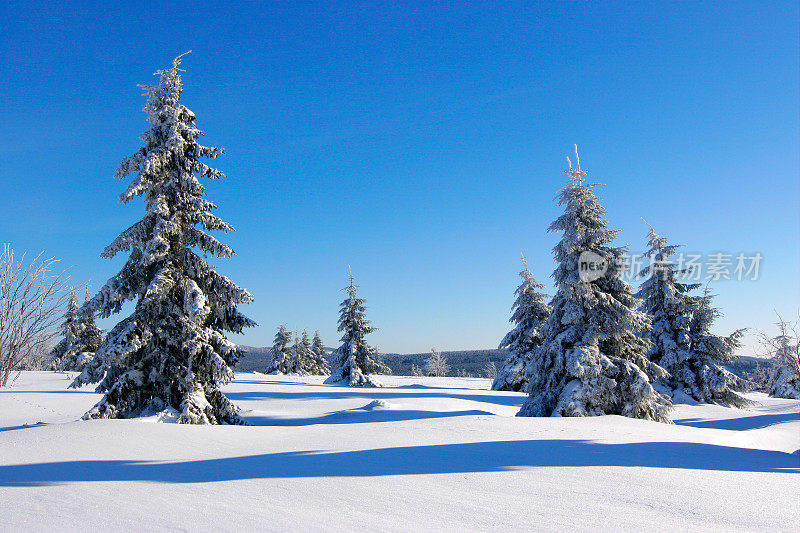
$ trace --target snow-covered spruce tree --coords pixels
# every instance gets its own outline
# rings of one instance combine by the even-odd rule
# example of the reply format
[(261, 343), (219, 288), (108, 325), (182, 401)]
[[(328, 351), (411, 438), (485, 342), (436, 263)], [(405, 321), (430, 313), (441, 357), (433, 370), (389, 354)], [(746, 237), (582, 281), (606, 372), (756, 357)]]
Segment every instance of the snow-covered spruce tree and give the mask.
[(293, 353), (290, 344), (292, 340), (292, 334), (287, 330), (285, 325), (280, 325), (279, 329), (275, 336), (273, 346), (271, 352), (272, 360), (266, 371), (267, 374), (288, 374), (292, 372), (293, 368)]
[[(551, 303), (552, 313), (541, 328), (542, 344), (534, 350), (527, 371), (529, 396), (516, 416), (585, 416), (609, 414), (669, 422), (670, 400), (653, 389), (651, 381), (667, 374), (645, 357), (650, 343), (640, 336), (650, 328), (648, 317), (636, 309), (640, 302), (633, 297), (630, 285), (623, 280), (625, 248), (608, 246), (618, 232), (607, 229), (604, 209), (593, 192), (593, 186), (583, 182), (586, 172), (581, 170), (579, 159), (574, 170), (570, 164), (568, 185), (559, 192), (558, 203), (565, 206), (565, 213), (550, 225), (549, 231), (564, 233), (554, 250), (557, 266), (553, 274), (557, 292)], [(593, 262), (595, 270), (580, 271), (579, 261)]]
[[(101, 344), (103, 332), (96, 326), (94, 314), (89, 306), (85, 305), (79, 308), (77, 304), (77, 297), (74, 289), (71, 294), (62, 329), (63, 338), (56, 346), (50, 354), (52, 361), (51, 365), (54, 370), (81, 371), (90, 363)], [(86, 300), (88, 302), (88, 292)]]
[(325, 356), (325, 351), (323, 342), (318, 331), (316, 331), (311, 345), (311, 361), (307, 372), (312, 375), (326, 375), (330, 374), (330, 370), (329, 365)]
[(547, 295), (539, 291), (544, 289), (544, 285), (537, 283), (527, 266), (527, 259), (522, 255), (523, 269), (519, 274), (523, 281), (514, 293), (517, 297), (512, 307), (512, 315), (510, 321), (516, 326), (507, 333), (499, 345), (499, 349), (508, 349), (509, 353), (501, 368), (494, 379), (491, 389), (495, 390), (522, 391), (526, 383), (526, 367), (534, 349), (540, 345), (542, 341), (540, 330), (543, 323), (549, 317), (551, 310), (550, 306), (546, 303)]
[(325, 382), (327, 384), (343, 384), (351, 386), (382, 386), (379, 382), (373, 379), (369, 374), (390, 374), (391, 370), (378, 359), (377, 350), (368, 345), (364, 337), (376, 330), (365, 317), (365, 300), (357, 297), (358, 286), (354, 285), (354, 279), (351, 273), (348, 273), (349, 286), (344, 289), (349, 296), (341, 303), (341, 307), (338, 330), (345, 333), (341, 339), (343, 344), (334, 353), (335, 369)]
[(656, 386), (677, 401), (684, 395), (697, 401), (739, 407), (747, 406), (750, 402), (736, 392), (746, 392), (751, 384), (724, 368), (723, 364), (732, 362), (735, 358), (733, 351), (737, 344), (741, 330), (726, 338), (715, 337), (708, 330), (718, 311), (710, 308), (710, 296), (693, 296), (688, 293), (699, 287), (699, 283), (688, 284), (680, 283), (677, 278), (686, 274), (687, 270), (677, 270), (677, 266), (670, 259), (680, 246), (668, 244), (667, 238), (659, 236), (651, 226), (648, 238), (650, 264), (638, 274), (645, 279), (636, 295), (642, 302), (641, 310), (651, 317), (652, 327), (648, 335), (652, 345), (648, 354), (649, 359), (665, 369), (670, 374), (658, 380)]
[(668, 370), (674, 373), (666, 380), (674, 390), (682, 386), (685, 394), (702, 401), (718, 403), (724, 405), (739, 407), (746, 407), (750, 402), (734, 391), (743, 392), (751, 389), (754, 384), (728, 371), (723, 365), (732, 363), (739, 357), (734, 353), (741, 344), (740, 340), (747, 328), (740, 329), (727, 336), (718, 336), (710, 331), (714, 322), (721, 314), (720, 310), (711, 306), (714, 297), (706, 286), (693, 312), (689, 325), (689, 333), (691, 340), (691, 348), (696, 357)]
[(95, 319), (95, 314), (93, 308), (88, 303), (91, 299), (87, 288), (84, 304), (78, 311), (78, 317), (79, 339), (83, 350), (78, 356), (73, 366), (76, 371), (80, 371), (94, 359), (95, 354), (102, 344), (104, 331), (97, 326)]
[(768, 381), (767, 391), (769, 395), (774, 397), (800, 399), (800, 343), (795, 327), (780, 318), (778, 323), (779, 331), (779, 336), (770, 339), (766, 339), (775, 367)]
[(295, 339), (296, 367), (295, 372), (301, 375), (309, 375), (313, 373), (312, 370), (314, 365), (311, 344), (311, 342), (305, 329), (300, 337), (296, 335)]
[(123, 179), (133, 172), (134, 178), (120, 198), (124, 204), (141, 195), (147, 204), (144, 217), (124, 232), (103, 251), (103, 257), (110, 258), (121, 252), (130, 251), (130, 256), (119, 274), (113, 277), (87, 305), (105, 318), (120, 311), (125, 301), (136, 300), (134, 312), (118, 323), (106, 336), (89, 371), (72, 385), (106, 374), (97, 389), (106, 395), (84, 418), (116, 418), (139, 416), (143, 411), (177, 409), (179, 423), (241, 423), (236, 406), (220, 392), (220, 387), (234, 378), (232, 368), (238, 357), (238, 346), (225, 338), (224, 331), (237, 333), (256, 324), (237, 311), (236, 305), (251, 302), (254, 297), (206, 264), (204, 256), (231, 257), (233, 251), (203, 230), (233, 231), (233, 227), (211, 213), (215, 205), (204, 198), (206, 192), (197, 177), (218, 178), (224, 174), (200, 161), (201, 157), (214, 158), (223, 153), (223, 149), (200, 146), (197, 141), (202, 132), (195, 126), (195, 115), (179, 102), (182, 86), (178, 56), (170, 68), (156, 72), (160, 79), (156, 85), (143, 86), (149, 99), (145, 108), (151, 127), (141, 136), (144, 146), (121, 162), (116, 178)]
[(67, 366), (69, 360), (72, 356), (78, 341), (77, 324), (77, 314), (78, 310), (77, 295), (75, 289), (71, 289), (66, 310), (64, 316), (64, 320), (61, 327), (61, 333), (63, 338), (53, 349), (50, 354), (52, 370), (70, 370)]

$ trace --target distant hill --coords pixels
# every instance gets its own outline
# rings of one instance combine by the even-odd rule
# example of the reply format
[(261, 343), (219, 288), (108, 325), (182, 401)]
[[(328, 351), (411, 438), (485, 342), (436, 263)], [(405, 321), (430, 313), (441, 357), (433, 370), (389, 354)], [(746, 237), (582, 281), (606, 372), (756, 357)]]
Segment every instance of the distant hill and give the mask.
[[(447, 375), (454, 376), (468, 374), (477, 377), (483, 377), (486, 365), (491, 361), (500, 369), (508, 353), (508, 350), (492, 349), (478, 350), (442, 351), (451, 370)], [(271, 348), (240, 345), (242, 356), (234, 370), (241, 372), (264, 371), (272, 360)], [(412, 365), (423, 368), (426, 360), (430, 355), (429, 351), (424, 353), (404, 354), (389, 353), (381, 355), (382, 360), (391, 368), (393, 375), (412, 375)], [(761, 366), (770, 372), (773, 364), (772, 360), (750, 356), (742, 356), (727, 367), (739, 376), (752, 377), (757, 366)], [(327, 348), (326, 356), (330, 364), (332, 348)]]
[[(499, 368), (507, 356), (507, 350), (490, 349), (486, 350), (442, 351), (450, 368), (449, 375), (454, 376), (465, 373), (477, 377), (483, 376), (486, 365), (491, 361)], [(272, 360), (271, 348), (240, 345), (242, 355), (234, 370), (241, 372), (264, 371)], [(411, 375), (411, 368), (413, 364), (422, 368), (430, 354), (430, 352), (411, 354), (381, 354), (381, 358), (391, 369), (394, 375)], [(326, 356), (330, 364), (332, 349), (326, 347), (327, 352)]]
[[(272, 360), (272, 351), (271, 347), (255, 347), (243, 345), (239, 345), (242, 354), (237, 365), (235, 366), (235, 370), (239, 372), (254, 372), (252, 371), (264, 372)], [(325, 348), (326, 352), (326, 358), (331, 362), (330, 356), (331, 348)]]
[[(491, 360), (499, 369), (507, 356), (508, 350), (490, 349), (482, 350), (442, 351), (442, 355), (446, 357), (450, 370), (448, 375), (455, 376), (464, 373), (477, 377), (482, 377), (486, 366)], [(382, 359), (392, 370), (395, 375), (412, 375), (411, 368), (413, 364), (423, 368), (426, 359), (430, 356), (430, 352), (410, 354), (383, 354)]]

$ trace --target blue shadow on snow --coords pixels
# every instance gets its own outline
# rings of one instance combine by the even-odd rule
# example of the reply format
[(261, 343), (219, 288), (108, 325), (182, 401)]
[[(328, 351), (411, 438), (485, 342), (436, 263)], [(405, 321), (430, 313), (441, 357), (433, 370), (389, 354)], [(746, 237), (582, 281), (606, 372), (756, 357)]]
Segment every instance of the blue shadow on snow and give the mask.
[(678, 419), (674, 420), (674, 424), (705, 428), (744, 431), (754, 429), (763, 428), (782, 423), (794, 421), (800, 421), (800, 413), (784, 413), (780, 414), (764, 414), (738, 418), (713, 420), (691, 419)]
[(262, 415), (250, 415), (246, 412), (242, 412), (242, 417), (250, 424), (256, 426), (304, 426), (320, 424), (340, 424), (363, 423), (390, 422), (413, 420), (431, 418), (439, 418), (476, 415), (494, 415), (493, 413), (477, 410), (440, 412), (420, 410), (398, 410), (390, 409), (370, 410), (355, 409), (330, 413), (318, 417), (300, 418), (290, 418), (270, 417)]
[(664, 442), (605, 444), (582, 440), (519, 440), (385, 448), (345, 452), (300, 451), (164, 463), (147, 461), (105, 460), (74, 461), (11, 465), (0, 465), (0, 487), (27, 487), (80, 482), (115, 481), (141, 481), (171, 483), (196, 483), (269, 478), (356, 477), (483, 472), (497, 472), (518, 469), (544, 467), (635, 467), (724, 471), (786, 473), (800, 473), (800, 455), (780, 452), (685, 442)]

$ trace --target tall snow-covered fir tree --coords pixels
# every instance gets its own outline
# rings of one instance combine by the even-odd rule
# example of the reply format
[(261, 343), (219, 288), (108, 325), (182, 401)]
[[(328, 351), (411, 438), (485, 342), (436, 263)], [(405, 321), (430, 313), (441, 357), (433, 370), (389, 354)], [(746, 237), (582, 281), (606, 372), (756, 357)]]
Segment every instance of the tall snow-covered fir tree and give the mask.
[(377, 350), (368, 344), (364, 337), (375, 329), (365, 317), (365, 300), (357, 297), (358, 286), (354, 284), (352, 273), (348, 273), (349, 286), (344, 289), (349, 295), (341, 304), (341, 308), (338, 331), (345, 333), (341, 339), (343, 344), (334, 353), (335, 369), (325, 382), (327, 384), (343, 384), (351, 386), (382, 386), (379, 382), (373, 379), (369, 374), (391, 374), (390, 369), (379, 360)]
[[(640, 303), (633, 295), (631, 286), (623, 280), (625, 248), (609, 246), (618, 232), (608, 229), (604, 210), (590, 185), (584, 183), (585, 171), (581, 170), (579, 158), (576, 168), (568, 168), (569, 182), (558, 194), (558, 203), (565, 206), (565, 213), (551, 224), (549, 231), (564, 233), (554, 250), (557, 266), (553, 274), (557, 292), (551, 303), (552, 312), (541, 328), (542, 344), (534, 350), (527, 371), (529, 396), (516, 416), (585, 416), (609, 414), (669, 422), (670, 399), (653, 389), (650, 381), (665, 376), (664, 370), (647, 359), (648, 341), (641, 336), (650, 328), (648, 317), (636, 309)], [(581, 262), (595, 269), (581, 272)]]
[(171, 68), (158, 71), (159, 83), (143, 87), (149, 100), (144, 108), (151, 126), (141, 137), (144, 146), (121, 162), (115, 178), (134, 177), (119, 199), (124, 204), (141, 195), (146, 203), (145, 216), (125, 231), (103, 251), (102, 257), (110, 258), (121, 252), (131, 252), (120, 273), (111, 278), (87, 306), (105, 318), (120, 311), (124, 302), (135, 300), (135, 310), (108, 332), (93, 361), (73, 385), (102, 378), (97, 390), (106, 394), (83, 418), (120, 418), (138, 416), (144, 411), (175, 410), (180, 423), (241, 423), (236, 407), (219, 389), (233, 378), (232, 368), (238, 357), (238, 346), (227, 339), (223, 332), (241, 333), (242, 329), (256, 325), (237, 310), (237, 305), (253, 301), (251, 294), (214, 270), (203, 258), (207, 255), (224, 258), (235, 253), (203, 230), (233, 231), (233, 227), (210, 212), (217, 206), (205, 198), (205, 190), (198, 177), (217, 179), (224, 174), (202, 162), (201, 158), (216, 158), (224, 150), (200, 145), (197, 140), (202, 133), (195, 124), (195, 114), (179, 102), (183, 87), (178, 67), (182, 56), (175, 59)]
[(531, 357), (533, 350), (541, 344), (542, 340), (540, 330), (542, 325), (550, 315), (551, 309), (546, 302), (548, 296), (540, 291), (544, 289), (544, 285), (537, 283), (527, 265), (527, 259), (522, 255), (523, 269), (519, 274), (523, 281), (514, 293), (517, 297), (512, 307), (512, 315), (510, 321), (516, 326), (507, 333), (500, 343), (499, 348), (510, 350), (508, 355), (492, 384), (491, 389), (496, 390), (521, 391), (527, 383), (526, 374), (527, 364)]
[(272, 356), (272, 360), (266, 371), (267, 374), (288, 374), (292, 372), (294, 368), (292, 347), (290, 345), (292, 338), (292, 334), (287, 330), (285, 325), (280, 325), (278, 331), (275, 336), (273, 346), (271, 352)]
[(56, 346), (51, 353), (53, 370), (81, 371), (90, 363), (101, 344), (103, 332), (96, 324), (94, 314), (89, 306), (78, 307), (76, 291), (72, 290), (62, 329), (63, 338)]
[(743, 332), (739, 331), (728, 337), (716, 337), (708, 330), (719, 312), (710, 307), (711, 296), (707, 293), (703, 296), (693, 296), (688, 293), (699, 287), (700, 283), (684, 284), (677, 280), (688, 272), (679, 269), (671, 259), (680, 245), (670, 245), (666, 238), (659, 236), (651, 226), (648, 238), (650, 264), (638, 274), (645, 279), (636, 295), (643, 302), (641, 310), (651, 316), (652, 328), (649, 333), (651, 346), (648, 357), (670, 374), (658, 380), (657, 387), (677, 401), (683, 395), (697, 401), (736, 407), (743, 407), (751, 403), (738, 393), (748, 390), (750, 383), (731, 372), (722, 365), (732, 362), (736, 357), (733, 353)]

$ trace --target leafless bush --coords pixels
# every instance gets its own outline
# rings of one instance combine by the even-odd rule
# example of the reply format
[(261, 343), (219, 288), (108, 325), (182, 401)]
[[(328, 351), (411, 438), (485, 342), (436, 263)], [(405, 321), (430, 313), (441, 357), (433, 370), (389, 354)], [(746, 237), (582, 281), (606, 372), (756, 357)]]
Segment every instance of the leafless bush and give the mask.
[(496, 365), (493, 361), (488, 361), (482, 370), (484, 377), (494, 380), (497, 376), (498, 372), (498, 369)]
[(57, 327), (61, 318), (61, 310), (68, 298), (68, 277), (65, 270), (58, 272), (54, 270), (59, 260), (53, 258), (43, 259), (41, 252), (27, 265), (25, 261), (25, 254), (16, 260), (14, 251), (9, 244), (5, 244), (0, 259), (0, 387), (7, 386), (9, 378), (14, 372), (22, 369), (46, 352), (50, 342), (58, 333)]
[(434, 349), (432, 349), (431, 354), (425, 362), (425, 370), (430, 376), (443, 377), (447, 375), (449, 368), (446, 357)]
[(800, 317), (793, 323), (786, 321), (778, 314), (778, 336), (771, 336), (763, 332), (759, 332), (759, 338), (766, 355), (774, 360), (776, 364), (791, 371), (794, 376), (800, 378), (800, 333), (798, 330), (798, 323), (800, 323)]

